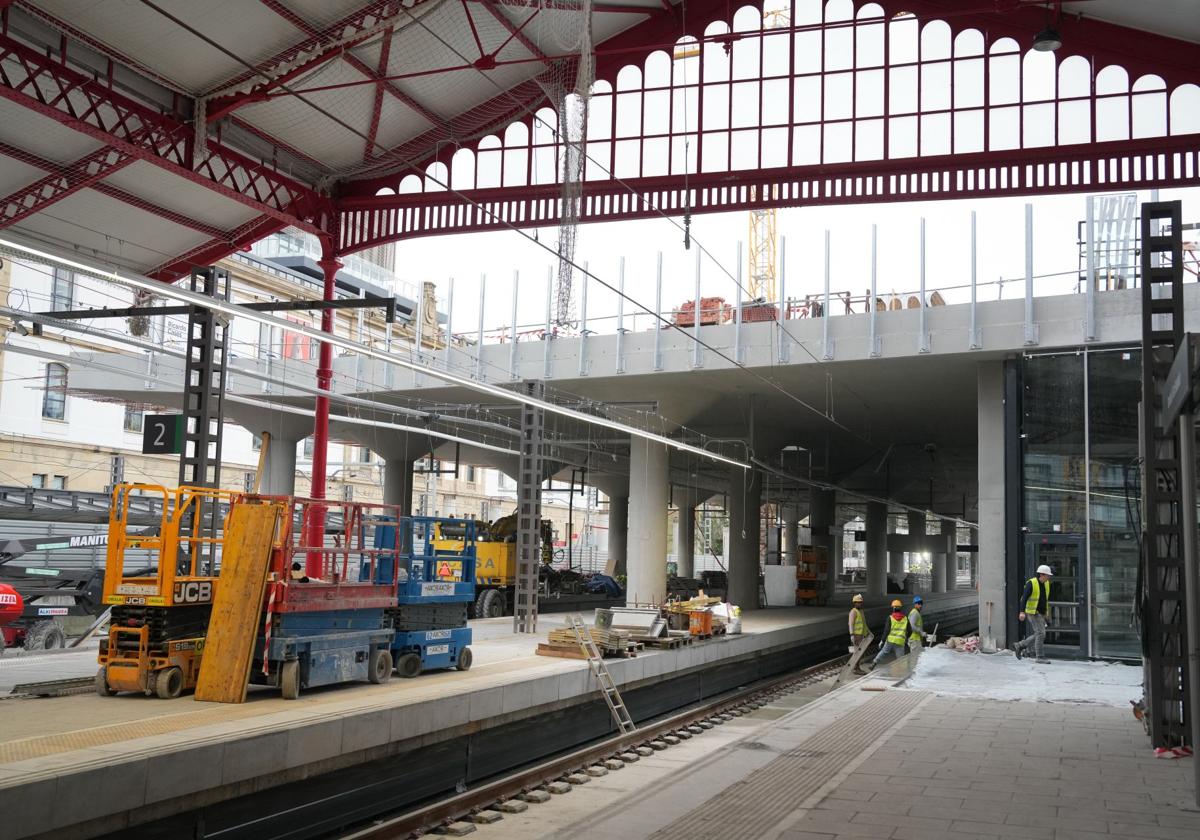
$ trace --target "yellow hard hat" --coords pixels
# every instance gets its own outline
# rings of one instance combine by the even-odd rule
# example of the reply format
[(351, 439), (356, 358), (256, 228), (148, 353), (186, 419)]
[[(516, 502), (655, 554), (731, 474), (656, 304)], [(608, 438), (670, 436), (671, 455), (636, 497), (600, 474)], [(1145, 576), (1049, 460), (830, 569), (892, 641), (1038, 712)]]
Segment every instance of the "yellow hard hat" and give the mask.
[(852, 599), (852, 603), (860, 603), (864, 601), (863, 595), (859, 594), (855, 594)]
[(903, 604), (899, 599), (894, 599), (891, 603), (892, 608), (902, 608)]

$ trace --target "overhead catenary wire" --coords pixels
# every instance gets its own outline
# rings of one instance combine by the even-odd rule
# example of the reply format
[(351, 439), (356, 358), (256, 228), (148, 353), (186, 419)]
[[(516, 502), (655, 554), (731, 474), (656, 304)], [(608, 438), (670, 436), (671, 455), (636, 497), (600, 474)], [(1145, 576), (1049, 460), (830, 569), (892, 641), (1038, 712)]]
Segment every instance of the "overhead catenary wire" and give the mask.
[(642, 429), (535, 398), (374, 349), (345, 338), (271, 315), (257, 312), (227, 301), (212, 298), (187, 290), (165, 285), (161, 282), (110, 271), (31, 247), (15, 241), (0, 238), (0, 247), (42, 261), (61, 265), (83, 273), (152, 292), (162, 297), (171, 298), (230, 317), (241, 317), (253, 322), (277, 326), (348, 351), (392, 365), (419, 372), (447, 383), (489, 395), (507, 402), (516, 402), (536, 407), (549, 413), (584, 423), (605, 427), (683, 451), (692, 452), (708, 459), (747, 469), (752, 467), (747, 463)]

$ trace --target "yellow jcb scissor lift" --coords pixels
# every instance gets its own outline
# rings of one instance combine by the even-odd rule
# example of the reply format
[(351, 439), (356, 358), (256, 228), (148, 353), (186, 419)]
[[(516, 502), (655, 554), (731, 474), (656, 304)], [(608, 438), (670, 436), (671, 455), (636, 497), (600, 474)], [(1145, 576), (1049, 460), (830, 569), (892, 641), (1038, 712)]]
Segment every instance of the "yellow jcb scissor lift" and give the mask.
[[(165, 698), (178, 697), (184, 690), (195, 688), (217, 584), (217, 566), (224, 537), (223, 528), (214, 533), (202, 527), (202, 520), (218, 521), (212, 507), (231, 502), (238, 493), (188, 485), (172, 491), (158, 485), (128, 483), (115, 486), (111, 503), (103, 603), (112, 606), (109, 635), (101, 641), (95, 691), (105, 697), (121, 691), (134, 691)], [(162, 495), (163, 505), (158, 535), (132, 534), (128, 526), (129, 499), (134, 493)], [(156, 568), (125, 574), (126, 552), (133, 549), (147, 550), (156, 561)]]

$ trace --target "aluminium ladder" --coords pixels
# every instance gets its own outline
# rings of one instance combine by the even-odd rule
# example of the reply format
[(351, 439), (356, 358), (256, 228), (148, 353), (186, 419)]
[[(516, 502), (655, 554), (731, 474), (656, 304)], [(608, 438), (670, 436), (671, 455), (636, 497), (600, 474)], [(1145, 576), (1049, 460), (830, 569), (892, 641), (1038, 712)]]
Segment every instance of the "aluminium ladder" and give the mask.
[(604, 661), (580, 614), (573, 613), (568, 616), (569, 625), (582, 651), (586, 655), (591, 672), (595, 677), (620, 733), (627, 734), (637, 729), (627, 709)]

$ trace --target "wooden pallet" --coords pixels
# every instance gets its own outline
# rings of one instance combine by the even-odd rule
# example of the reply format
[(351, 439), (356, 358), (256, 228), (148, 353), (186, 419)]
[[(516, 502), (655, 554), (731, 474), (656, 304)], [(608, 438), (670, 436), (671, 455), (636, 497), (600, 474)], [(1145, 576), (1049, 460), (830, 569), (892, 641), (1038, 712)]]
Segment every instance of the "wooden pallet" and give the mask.
[(636, 641), (650, 647), (658, 649), (675, 649), (692, 643), (692, 638), (689, 634), (689, 636), (650, 637), (635, 637)]
[[(562, 658), (586, 660), (587, 657), (577, 644), (565, 645), (550, 643), (539, 643), (535, 652), (538, 655)], [(643, 647), (640, 643), (630, 643), (624, 649), (600, 649), (604, 658), (634, 658)]]

